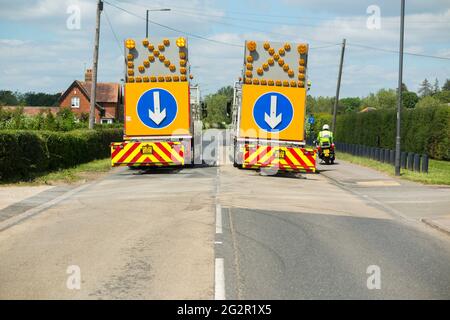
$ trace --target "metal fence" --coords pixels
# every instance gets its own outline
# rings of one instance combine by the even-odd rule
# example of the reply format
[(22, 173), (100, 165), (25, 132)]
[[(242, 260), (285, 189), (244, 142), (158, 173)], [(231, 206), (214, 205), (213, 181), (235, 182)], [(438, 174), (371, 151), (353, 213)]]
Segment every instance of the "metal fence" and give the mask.
[[(395, 164), (395, 150), (379, 148), (377, 147), (371, 147), (363, 145), (345, 143), (341, 143), (337, 142), (335, 146), (337, 150), (343, 152), (358, 156), (393, 165)], [(419, 172), (428, 173), (428, 169), (429, 159), (428, 155), (424, 154), (422, 155), (410, 152), (401, 152), (400, 157), (401, 168), (413, 171)]]

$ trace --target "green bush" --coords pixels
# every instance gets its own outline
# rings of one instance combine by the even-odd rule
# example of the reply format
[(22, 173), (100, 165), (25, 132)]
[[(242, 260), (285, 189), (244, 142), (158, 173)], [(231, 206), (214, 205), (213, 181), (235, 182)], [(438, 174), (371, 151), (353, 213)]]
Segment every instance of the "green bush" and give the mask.
[(309, 138), (312, 130), (312, 138), (314, 139), (319, 135), (317, 134), (321, 131), (324, 124), (328, 124), (331, 129), (332, 121), (332, 115), (328, 113), (316, 113), (315, 115), (314, 113), (315, 122), (313, 125), (309, 125), (309, 123), (307, 123), (308, 115), (306, 118), (306, 122), (305, 120), (306, 126), (306, 133)]
[[(435, 159), (450, 160), (450, 108), (447, 106), (440, 106), (436, 107), (405, 109), (402, 110), (401, 145), (403, 151), (413, 152), (422, 154), (425, 153)], [(393, 149), (395, 145), (396, 127), (396, 110), (381, 110), (364, 113), (347, 114), (338, 116), (336, 127), (336, 140), (342, 142), (360, 144), (385, 148)]]
[(102, 158), (108, 157), (110, 153), (109, 144), (113, 142), (121, 141), (123, 133), (121, 129), (103, 129), (99, 130), (78, 130), (67, 132), (37, 131), (16, 131), (10, 130), (0, 131), (0, 179), (4, 181), (15, 180), (24, 180), (32, 178), (40, 173), (63, 168), (67, 168), (79, 164)]

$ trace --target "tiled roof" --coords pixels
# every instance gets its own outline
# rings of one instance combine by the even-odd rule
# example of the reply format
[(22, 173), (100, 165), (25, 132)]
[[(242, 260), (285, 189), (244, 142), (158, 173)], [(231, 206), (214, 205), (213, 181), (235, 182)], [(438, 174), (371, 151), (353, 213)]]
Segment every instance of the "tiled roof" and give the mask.
[[(119, 98), (119, 92), (120, 88), (118, 83), (102, 83), (98, 82), (96, 92), (96, 101), (99, 103), (117, 103)], [(77, 81), (83, 88), (86, 92), (90, 99), (91, 93), (91, 82)]]

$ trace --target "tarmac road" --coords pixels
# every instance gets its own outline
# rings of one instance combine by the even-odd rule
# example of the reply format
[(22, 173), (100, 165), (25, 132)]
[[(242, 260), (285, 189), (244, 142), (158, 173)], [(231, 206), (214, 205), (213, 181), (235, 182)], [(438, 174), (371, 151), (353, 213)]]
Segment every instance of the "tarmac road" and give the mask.
[[(47, 189), (39, 210), (31, 211), (8, 207), (0, 210), (8, 216), (0, 221), (0, 299), (27, 299), (133, 299), (333, 299), (450, 298), (450, 237), (420, 222), (420, 216), (446, 211), (449, 206), (450, 189), (425, 187), (417, 184), (404, 183), (370, 170), (341, 162), (335, 166), (327, 166), (322, 173), (297, 176), (262, 176), (256, 171), (239, 170), (229, 165), (144, 172), (120, 168), (94, 183), (70, 190), (65, 197), (56, 192), (54, 203), (46, 199), (51, 192)], [(380, 289), (368, 289), (367, 283), (373, 269), (379, 267)], [(73, 266), (80, 268), (80, 290), (67, 285), (73, 278)], [(426, 201), (426, 206), (420, 203), (411, 206), (408, 201)], [(413, 191), (413, 200), (407, 195)]]

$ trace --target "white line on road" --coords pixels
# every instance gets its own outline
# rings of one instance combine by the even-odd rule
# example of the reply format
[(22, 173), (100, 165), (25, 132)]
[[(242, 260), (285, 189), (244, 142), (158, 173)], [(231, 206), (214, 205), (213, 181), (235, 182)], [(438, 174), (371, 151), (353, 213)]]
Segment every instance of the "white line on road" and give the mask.
[(91, 183), (87, 183), (69, 191), (65, 193), (60, 196), (53, 199), (36, 207), (30, 209), (22, 213), (0, 223), (0, 231), (2, 231), (21, 222), (22, 221), (35, 215), (55, 205), (64, 200), (81, 191), (85, 189), (91, 185)]
[(224, 266), (224, 259), (222, 258), (216, 258), (215, 261), (215, 300), (225, 300), (225, 285)]
[(220, 204), (216, 204), (216, 233), (218, 234), (222, 234), (222, 213), (221, 206)]

